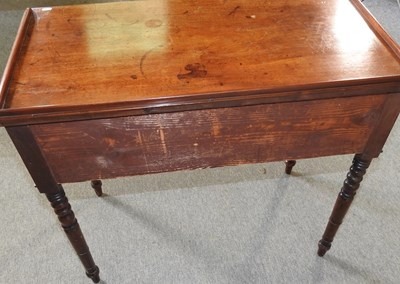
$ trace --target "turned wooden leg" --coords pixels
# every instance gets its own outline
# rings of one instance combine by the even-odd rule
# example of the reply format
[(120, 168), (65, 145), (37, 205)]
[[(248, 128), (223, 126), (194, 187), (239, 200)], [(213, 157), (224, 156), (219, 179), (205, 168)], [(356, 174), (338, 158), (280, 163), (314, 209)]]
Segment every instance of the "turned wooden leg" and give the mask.
[(361, 159), (360, 155), (356, 155), (353, 160), (352, 166), (351, 167), (344, 182), (343, 186), (338, 196), (329, 220), (322, 238), (319, 242), (318, 247), (319, 245), (318, 254), (320, 256), (324, 256), (325, 254), (330, 248), (335, 235), (346, 214), (359, 187), (365, 173), (371, 162), (371, 159), (367, 160)]
[(77, 253), (86, 271), (87, 276), (91, 278), (96, 283), (100, 282), (99, 273), (99, 269), (94, 262), (79, 225), (75, 217), (67, 198), (61, 185), (57, 183), (41, 150), (30, 127), (26, 126), (16, 126), (14, 127), (7, 127), (6, 129), (21, 157), (33, 180), (38, 190), (46, 195), (59, 219), (63, 228), (73, 247)]
[(285, 171), (286, 174), (290, 175), (294, 166), (295, 166), (296, 162), (295, 160), (286, 160), (285, 162), (286, 166)]
[(60, 189), (58, 193), (52, 194), (46, 194), (47, 197), (55, 211), (62, 226), (68, 238), (80, 259), (86, 270), (86, 275), (93, 280), (94, 283), (98, 283), (100, 281), (99, 274), (99, 268), (95, 264), (85, 240), (73, 211), (71, 209), (71, 205), (70, 205), (61, 185), (59, 187)]
[(102, 190), (102, 184), (101, 180), (92, 180), (91, 182), (91, 186), (95, 191), (96, 195), (99, 197), (101, 197), (103, 193)]

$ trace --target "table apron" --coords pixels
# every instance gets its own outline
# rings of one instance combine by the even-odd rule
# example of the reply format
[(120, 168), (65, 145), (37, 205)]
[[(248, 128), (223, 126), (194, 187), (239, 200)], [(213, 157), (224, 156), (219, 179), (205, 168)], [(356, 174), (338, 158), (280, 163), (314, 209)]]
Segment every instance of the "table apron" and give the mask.
[(46, 124), (31, 125), (30, 128), (57, 182), (61, 183), (82, 181), (161, 172), (283, 160), (288, 159), (295, 159), (362, 152), (372, 132), (379, 122), (387, 95), (370, 95), (354, 97), (236, 107), (198, 110), (168, 113)]

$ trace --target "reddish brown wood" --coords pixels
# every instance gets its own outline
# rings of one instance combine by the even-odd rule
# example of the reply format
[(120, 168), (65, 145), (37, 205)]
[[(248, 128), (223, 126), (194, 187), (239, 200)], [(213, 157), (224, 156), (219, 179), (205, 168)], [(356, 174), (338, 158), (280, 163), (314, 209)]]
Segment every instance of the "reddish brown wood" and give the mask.
[(50, 168), (44, 157), (42, 152), (37, 143), (31, 130), (28, 126), (20, 126), (16, 127), (7, 127), (6, 129), (18, 152), (30, 174), (36, 186), (41, 193), (51, 194), (57, 192), (58, 192), (58, 185), (55, 180)]
[(324, 256), (327, 251), (331, 248), (331, 244), (335, 235), (345, 216), (348, 210), (359, 187), (365, 173), (371, 162), (371, 160), (363, 160), (359, 154), (354, 157), (353, 163), (348, 174), (340, 193), (337, 199), (330, 218), (322, 238), (319, 242), (318, 247), (319, 245), (318, 254), (320, 256)]
[(46, 195), (54, 210), (57, 215), (60, 222), (69, 240), (76, 252), (86, 270), (86, 275), (93, 280), (94, 284), (100, 282), (99, 272), (99, 268), (95, 264), (85, 240), (77, 220), (73, 212), (66, 196), (63, 189), (60, 184), (59, 188), (59, 192), (54, 194), (46, 194)]
[(13, 142), (38, 189), (40, 193), (45, 193), (56, 213), (66, 234), (85, 268), (87, 275), (96, 283), (100, 282), (99, 275), (99, 269), (95, 264), (92, 257), (81, 230), (62, 187), (54, 179), (52, 172), (44, 158), (41, 150), (38, 146), (29, 126), (19, 126), (17, 127), (8, 127), (7, 131)]
[[(32, 28), (19, 35), (21, 39), (14, 49), (3, 83), (4, 104), (0, 112), (0, 125), (18, 125), (145, 114), (254, 104), (317, 99), (394, 92), (399, 92), (400, 68), (396, 44), (356, 0), (348, 1), (333, 0), (326, 2), (303, 0), (289, 2), (281, 0), (262, 3), (255, 1), (218, 2), (212, 1), (164, 1), (152, 0), (64, 7), (37, 8), (27, 15), (25, 22), (32, 22)], [(212, 22), (211, 29), (202, 28)], [(359, 9), (366, 21), (358, 13)]]
[(374, 31), (378, 38), (380, 38), (393, 53), (398, 61), (400, 61), (400, 49), (397, 43), (385, 30), (378, 22), (375, 18), (366, 8), (360, 1), (361, 0), (350, 0), (352, 4), (356, 7), (358, 11), (368, 24), (373, 31)]
[(92, 180), (91, 182), (91, 186), (95, 191), (96, 195), (99, 197), (101, 197), (103, 193), (102, 190), (102, 181), (100, 180)]
[(313, 157), (328, 155), (351, 153), (362, 151), (368, 138), (378, 119), (386, 96), (368, 96), (352, 98), (253, 106), (235, 108), (225, 108), (108, 119), (37, 125), (30, 126), (58, 182), (62, 183), (168, 171), (222, 166)]
[[(235, 91), (218, 94), (210, 94), (206, 97), (201, 95), (186, 97), (153, 99), (155, 100), (135, 102), (118, 102), (107, 104), (73, 106), (36, 108), (14, 109), (10, 109), (0, 110), (0, 125), (6, 125), (13, 126), (18, 125), (35, 124), (59, 122), (89, 119), (107, 118), (153, 114), (174, 112), (191, 110), (230, 107), (248, 106), (252, 105), (314, 100), (316, 95), (321, 99), (325, 99), (340, 97), (364, 96), (374, 94), (378, 94), (398, 92), (399, 88), (398, 83), (388, 83), (382, 80), (387, 78), (378, 78), (379, 80), (370, 80), (361, 86), (359, 81), (344, 82), (341, 87), (306, 86), (299, 86), (287, 88), (279, 88), (267, 90), (256, 90), (236, 92)], [(34, 116), (30, 113), (34, 111)]]
[(377, 125), (367, 141), (364, 149), (359, 153), (362, 153), (362, 159), (366, 159), (368, 160), (379, 156), (394, 124), (395, 123), (400, 111), (400, 94), (391, 94), (393, 95), (388, 95), (385, 102), (378, 121)]
[(19, 54), (23, 43), (26, 39), (27, 35), (30, 32), (29, 27), (34, 25), (33, 13), (32, 9), (26, 9), (22, 18), (20, 26), (18, 30), (16, 38), (14, 43), (5, 69), (0, 83), (0, 105), (3, 109), (6, 97), (8, 90), (9, 85), (11, 82), (12, 75), (16, 64), (17, 64)]
[(287, 160), (286, 162), (285, 160), (285, 165), (286, 165), (285, 169), (285, 173), (289, 175), (291, 174), (293, 168), (296, 164), (296, 161), (294, 160)]

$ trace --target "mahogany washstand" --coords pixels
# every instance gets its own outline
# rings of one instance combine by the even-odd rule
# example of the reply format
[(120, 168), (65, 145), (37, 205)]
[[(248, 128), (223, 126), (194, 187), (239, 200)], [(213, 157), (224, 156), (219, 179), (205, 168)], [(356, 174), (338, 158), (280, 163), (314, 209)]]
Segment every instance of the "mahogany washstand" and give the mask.
[(285, 1), (218, 1), (151, 0), (141, 1), (26, 9), (1, 83), (0, 96), (0, 124), (5, 127), (40, 192), (46, 194), (89, 277), (99, 283), (99, 273), (61, 184), (72, 182), (92, 181), (97, 194), (101, 195), (101, 179), (178, 170), (286, 160), (286, 173), (290, 173), (296, 159), (354, 153), (354, 159), (319, 245), (318, 254), (322, 257), (331, 246), (334, 236), (350, 205), (371, 160), (379, 155), (400, 111), (400, 49), (358, 0), (315, 1), (311, 0)]

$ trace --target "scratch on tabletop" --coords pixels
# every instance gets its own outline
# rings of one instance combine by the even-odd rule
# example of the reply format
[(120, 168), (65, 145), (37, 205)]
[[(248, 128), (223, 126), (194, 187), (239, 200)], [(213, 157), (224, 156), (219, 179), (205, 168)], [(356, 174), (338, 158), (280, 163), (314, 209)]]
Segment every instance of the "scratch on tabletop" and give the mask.
[(114, 21), (118, 21), (116, 19), (111, 16), (107, 13), (104, 14), (110, 19)]
[(229, 16), (232, 15), (234, 16), (237, 10), (240, 9), (240, 6), (237, 6), (228, 14)]

